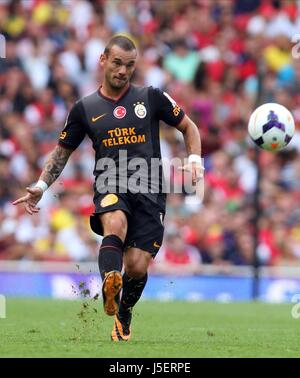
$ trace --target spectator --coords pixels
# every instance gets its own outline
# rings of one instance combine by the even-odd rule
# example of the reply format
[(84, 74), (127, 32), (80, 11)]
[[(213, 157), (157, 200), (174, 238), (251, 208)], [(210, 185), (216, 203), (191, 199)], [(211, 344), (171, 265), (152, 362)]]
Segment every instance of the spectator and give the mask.
[(153, 271), (156, 273), (165, 274), (186, 275), (195, 274), (200, 271), (201, 259), (201, 255), (195, 247), (185, 244), (182, 237), (179, 233), (179, 229), (173, 228), (171, 227), (166, 233), (165, 241), (161, 250), (154, 262), (153, 267)]
[(164, 60), (164, 66), (166, 70), (170, 72), (174, 78), (180, 81), (187, 82), (191, 82), (194, 78), (197, 67), (200, 62), (200, 57), (198, 52), (189, 50), (185, 40), (184, 39), (180, 39), (173, 42), (172, 51), (167, 54)]

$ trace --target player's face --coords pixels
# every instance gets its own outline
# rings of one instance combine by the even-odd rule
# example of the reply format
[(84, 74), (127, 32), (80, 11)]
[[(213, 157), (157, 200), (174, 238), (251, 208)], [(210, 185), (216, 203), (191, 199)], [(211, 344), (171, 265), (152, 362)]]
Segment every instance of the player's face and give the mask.
[(118, 46), (113, 46), (110, 50), (108, 57), (106, 54), (102, 54), (100, 58), (100, 64), (104, 71), (104, 76), (107, 83), (114, 89), (119, 90), (123, 88), (127, 84), (131, 77), (135, 69), (137, 54), (136, 50), (128, 51), (124, 50)]

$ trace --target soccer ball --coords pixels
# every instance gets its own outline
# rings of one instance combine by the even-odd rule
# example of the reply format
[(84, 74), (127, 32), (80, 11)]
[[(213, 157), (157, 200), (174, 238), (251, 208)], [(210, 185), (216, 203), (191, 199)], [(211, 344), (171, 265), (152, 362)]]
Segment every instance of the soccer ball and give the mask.
[(274, 152), (280, 151), (282, 149), (290, 142), (294, 134), (295, 128), (294, 119), (290, 111), (280, 104), (274, 103), (266, 103), (257, 108), (251, 115), (248, 125), (248, 131), (251, 138), (257, 146), (263, 149)]

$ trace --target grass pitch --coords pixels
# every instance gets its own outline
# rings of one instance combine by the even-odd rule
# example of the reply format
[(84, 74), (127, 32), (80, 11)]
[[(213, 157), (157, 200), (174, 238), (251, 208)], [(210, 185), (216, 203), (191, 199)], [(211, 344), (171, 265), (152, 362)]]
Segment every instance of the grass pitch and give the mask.
[(0, 357), (7, 357), (166, 357), (300, 357), (300, 320), (293, 319), (291, 315), (292, 305), (276, 305), (256, 303), (236, 303), (226, 304), (206, 302), (194, 303), (172, 302), (168, 303), (152, 302), (141, 302), (135, 308), (132, 326), (132, 341), (125, 343), (114, 343), (110, 341), (110, 334), (114, 319), (103, 314), (101, 301), (88, 300), (78, 301), (17, 299), (7, 299), (7, 319), (0, 319)]

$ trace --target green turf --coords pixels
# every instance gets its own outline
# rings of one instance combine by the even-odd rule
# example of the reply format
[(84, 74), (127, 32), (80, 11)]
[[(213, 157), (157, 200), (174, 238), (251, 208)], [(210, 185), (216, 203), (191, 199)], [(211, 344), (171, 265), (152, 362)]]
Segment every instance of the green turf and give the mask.
[(129, 343), (111, 343), (110, 334), (113, 318), (103, 315), (100, 301), (74, 301), (14, 299), (7, 299), (7, 319), (0, 319), (0, 357), (7, 357), (300, 357), (300, 319), (296, 320), (291, 317), (291, 305), (275, 305), (255, 303), (238, 303), (226, 304), (206, 302), (192, 303), (174, 302), (170, 303), (150, 302), (141, 302), (136, 306), (133, 321), (133, 337)]

